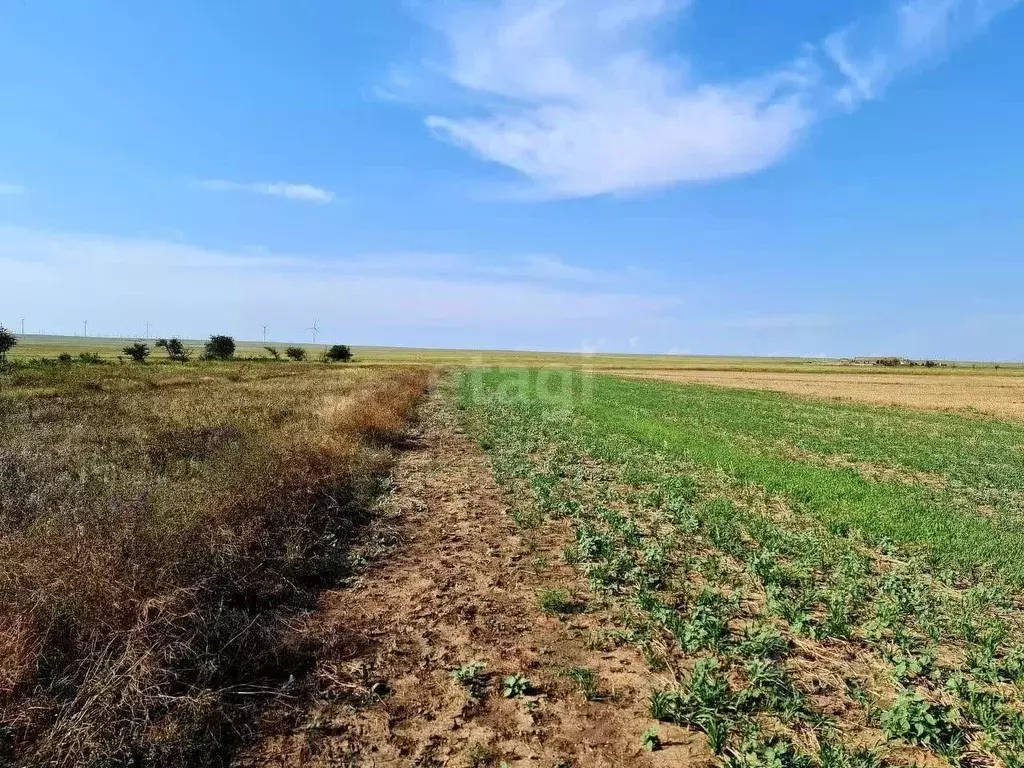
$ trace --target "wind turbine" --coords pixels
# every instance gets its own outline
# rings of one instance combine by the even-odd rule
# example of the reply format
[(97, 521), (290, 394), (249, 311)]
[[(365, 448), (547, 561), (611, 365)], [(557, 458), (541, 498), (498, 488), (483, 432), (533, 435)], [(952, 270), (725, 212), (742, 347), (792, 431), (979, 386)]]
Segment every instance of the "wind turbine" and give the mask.
[(144, 321), (146, 331), (145, 338), (148, 339), (150, 338), (150, 331), (151, 321), (146, 320), (148, 321)]
[(26, 319), (23, 315), (21, 318), (21, 334), (25, 336), (25, 319)]
[(88, 321), (86, 320), (84, 321), (83, 322), (83, 337), (87, 337)]
[(264, 344), (266, 344), (267, 338), (267, 332), (268, 326), (269, 325), (265, 324), (261, 327), (263, 327), (263, 340)]
[(312, 331), (313, 337), (313, 344), (316, 345), (316, 336), (319, 331), (317, 324), (318, 324), (318, 319), (315, 319), (313, 325), (306, 329)]

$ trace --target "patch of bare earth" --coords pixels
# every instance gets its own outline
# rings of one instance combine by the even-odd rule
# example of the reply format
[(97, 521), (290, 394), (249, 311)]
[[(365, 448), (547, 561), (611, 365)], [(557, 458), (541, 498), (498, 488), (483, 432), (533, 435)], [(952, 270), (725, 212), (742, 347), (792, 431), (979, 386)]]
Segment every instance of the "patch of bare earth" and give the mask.
[[(599, 650), (587, 638), (611, 620), (597, 608), (569, 617), (548, 616), (540, 610), (537, 593), (550, 588), (574, 589), (576, 573), (561, 562), (561, 550), (569, 540), (568, 525), (553, 522), (526, 534), (512, 523), (481, 449), (459, 430), (436, 394), (424, 405), (419, 430), (397, 464), (385, 519), (401, 543), (354, 586), (329, 593), (309, 630), (327, 642), (311, 700), (235, 762), (239, 766), (347, 765), (374, 766), (546, 766), (592, 767), (705, 765), (713, 762), (703, 737), (676, 727), (658, 726), (664, 748), (654, 753), (643, 751), (642, 732), (656, 724), (648, 715), (648, 699), (655, 680), (638, 651), (624, 647)], [(474, 660), (486, 664), (487, 693), (476, 698), (451, 678), (450, 671)], [(572, 668), (587, 668), (597, 674), (597, 691), (588, 699), (565, 673)], [(529, 679), (533, 687), (528, 696), (504, 698), (501, 679), (516, 673)]]
[(875, 405), (892, 405), (923, 410), (977, 412), (1010, 419), (1024, 420), (1024, 376), (984, 375), (937, 373), (904, 374), (882, 373), (792, 373), (727, 371), (638, 370), (617, 372), (630, 378), (658, 379), (675, 382), (708, 384), (732, 388), (766, 390), (813, 397), (845, 400)]

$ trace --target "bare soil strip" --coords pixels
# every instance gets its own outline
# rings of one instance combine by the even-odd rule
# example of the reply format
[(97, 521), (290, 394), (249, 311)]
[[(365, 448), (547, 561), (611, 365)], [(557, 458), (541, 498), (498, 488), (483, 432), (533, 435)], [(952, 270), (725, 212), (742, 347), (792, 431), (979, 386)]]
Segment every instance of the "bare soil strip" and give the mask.
[(873, 373), (788, 373), (732, 371), (632, 370), (615, 373), (631, 378), (658, 379), (671, 382), (704, 384), (743, 389), (767, 390), (807, 396), (844, 400), (876, 405), (892, 405), (932, 411), (976, 412), (1016, 420), (1024, 420), (1024, 377), (1014, 376), (929, 373), (913, 374)]
[[(617, 766), (701, 765), (712, 760), (703, 739), (679, 728), (659, 726), (663, 749), (654, 753), (643, 751), (642, 733), (656, 723), (648, 715), (648, 696), (654, 681), (641, 656), (632, 649), (593, 650), (594, 629), (608, 621), (597, 607), (570, 617), (547, 616), (539, 608), (538, 593), (548, 587), (574, 588), (576, 573), (561, 562), (561, 550), (568, 540), (568, 527), (554, 522), (524, 535), (510, 519), (483, 453), (459, 430), (436, 394), (423, 407), (421, 427), (397, 465), (387, 515), (402, 541), (391, 555), (366, 573), (358, 584), (328, 594), (314, 623), (330, 645), (319, 669), (315, 696), (301, 714), (237, 760), (236, 765), (483, 766)], [(476, 698), (451, 678), (450, 671), (473, 661), (484, 662), (488, 691)], [(597, 673), (597, 692), (588, 699), (565, 673), (570, 668), (587, 668)], [(504, 698), (501, 679), (514, 673), (527, 677), (534, 686), (528, 696)]]

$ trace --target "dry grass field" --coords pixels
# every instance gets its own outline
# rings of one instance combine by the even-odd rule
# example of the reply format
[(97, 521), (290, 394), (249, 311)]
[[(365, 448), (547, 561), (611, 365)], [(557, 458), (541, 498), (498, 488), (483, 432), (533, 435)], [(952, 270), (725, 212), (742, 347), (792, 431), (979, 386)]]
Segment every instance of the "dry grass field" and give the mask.
[(122, 365), (74, 363), (10, 368), (0, 374), (0, 760), (29, 765), (220, 765), (246, 732), (261, 701), (310, 664), (311, 650), (294, 644), (289, 627), (294, 617), (313, 607), (323, 585), (336, 583), (348, 566), (348, 544), (365, 519), (389, 467), (394, 444), (405, 432), (407, 415), (426, 389), (425, 370), (341, 368), (318, 364)]

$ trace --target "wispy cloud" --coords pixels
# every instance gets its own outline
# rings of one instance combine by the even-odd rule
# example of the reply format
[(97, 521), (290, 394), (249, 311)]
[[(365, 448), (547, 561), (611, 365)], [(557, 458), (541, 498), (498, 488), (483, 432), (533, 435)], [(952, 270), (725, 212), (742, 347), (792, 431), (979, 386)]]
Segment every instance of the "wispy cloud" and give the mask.
[(654, 33), (692, 5), (684, 0), (488, 0), (482, 3), (459, 3), (431, 20), (445, 42), (446, 59), (439, 69), (469, 103), (468, 115), (427, 115), (426, 126), (440, 138), (518, 172), (532, 181), (534, 193), (549, 197), (582, 197), (728, 178), (760, 171), (778, 162), (797, 146), (810, 127), (840, 106), (849, 109), (880, 95), (886, 84), (901, 73), (939, 55), (985, 29), (994, 17), (1020, 0), (908, 0), (878, 18), (856, 23), (809, 48), (794, 41), (795, 56), (758, 76), (735, 82), (707, 82), (693, 77), (684, 57), (659, 55), (650, 42)]
[(220, 192), (243, 192), (283, 198), (303, 202), (322, 204), (330, 203), (336, 199), (332, 191), (312, 185), (300, 183), (274, 182), (237, 182), (217, 179), (199, 180), (198, 185), (208, 190)]
[(956, 47), (985, 31), (997, 16), (1019, 4), (1020, 0), (908, 0), (894, 5), (889, 12), (879, 17), (857, 21), (826, 38), (821, 45), (825, 58), (836, 66), (846, 80), (834, 93), (836, 100), (845, 108), (854, 108), (864, 101), (879, 97), (890, 83), (902, 74), (941, 58)]
[(512, 0), (470, 8), (462, 6), (437, 22), (451, 52), (445, 74), (480, 104), (484, 117), (429, 116), (425, 122), (438, 136), (527, 175), (550, 197), (576, 197), (657, 187), (685, 181), (701, 181), (744, 174), (767, 167), (786, 153), (798, 139), (812, 117), (802, 97), (805, 76), (798, 64), (747, 82), (716, 86), (691, 81), (682, 62), (661, 60), (643, 46), (650, 27), (683, 10), (686, 4), (664, 0)]
[(571, 264), (556, 256), (541, 254), (518, 255), (497, 260), (456, 254), (422, 253), (365, 254), (341, 261), (346, 270), (363, 274), (458, 275), (465, 279), (496, 279), (558, 284), (588, 284), (611, 283), (623, 284), (631, 275), (603, 271)]
[(20, 185), (12, 183), (0, 182), (0, 196), (15, 196), (27, 194), (27, 189)]

